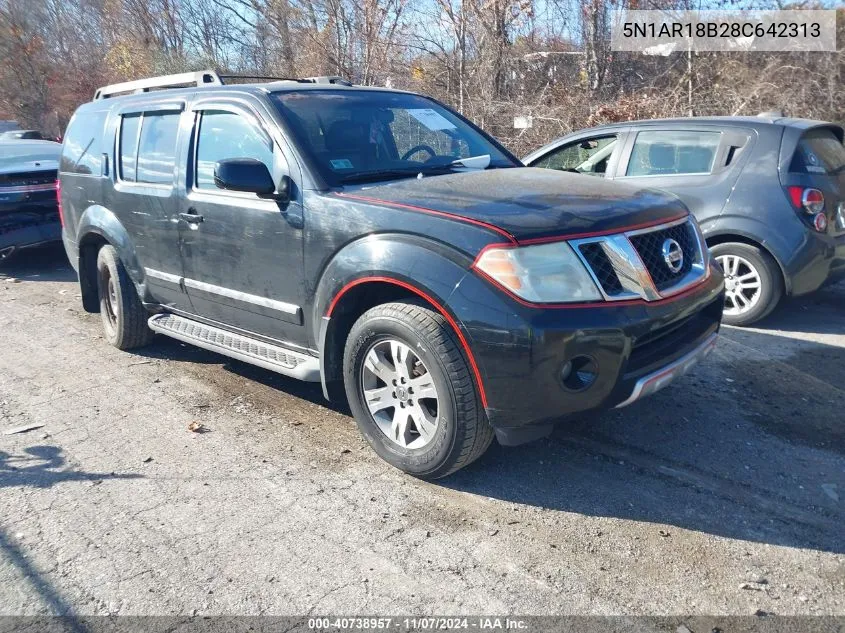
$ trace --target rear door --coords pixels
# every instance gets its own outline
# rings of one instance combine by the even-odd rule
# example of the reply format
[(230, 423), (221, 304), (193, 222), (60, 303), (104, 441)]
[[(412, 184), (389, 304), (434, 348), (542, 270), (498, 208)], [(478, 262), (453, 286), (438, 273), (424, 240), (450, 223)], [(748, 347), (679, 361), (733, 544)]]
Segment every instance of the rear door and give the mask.
[(290, 175), (297, 184), (301, 181), (276, 138), (278, 134), (260, 103), (249, 100), (223, 97), (203, 99), (192, 106), (193, 132), (185, 161), (187, 165), (184, 193), (179, 203), (183, 233), (185, 284), (195, 313), (235, 328), (259, 334), (297, 347), (306, 345), (302, 307), (304, 299), (302, 233), (302, 211), (299, 186), (293, 186), (292, 201), (284, 203), (251, 193), (228, 191), (218, 188), (214, 181), (214, 166), (217, 161), (236, 158), (252, 158), (265, 162), (277, 185), (282, 174)]
[(747, 157), (753, 141), (753, 131), (737, 128), (700, 125), (668, 128), (647, 127), (634, 130), (620, 158), (617, 179), (644, 187), (663, 189), (679, 196), (699, 221), (704, 221), (720, 214)]
[(794, 186), (819, 189), (823, 193), (825, 201), (825, 212), (828, 218), (829, 232), (833, 234), (845, 234), (845, 149), (842, 142), (842, 129), (835, 126), (819, 126), (803, 131), (797, 141), (798, 131), (794, 128), (786, 128), (782, 145), (781, 182), (785, 187)]
[(152, 296), (160, 303), (175, 309), (187, 310), (191, 307), (188, 298), (181, 285), (182, 265), (180, 246), (180, 227), (177, 220), (177, 164), (176, 159), (180, 122), (185, 106), (184, 101), (175, 100), (157, 104), (138, 104), (121, 109), (112, 125), (114, 137), (113, 188), (106, 197), (106, 206), (115, 212), (131, 238), (138, 261), (144, 269), (145, 280)]

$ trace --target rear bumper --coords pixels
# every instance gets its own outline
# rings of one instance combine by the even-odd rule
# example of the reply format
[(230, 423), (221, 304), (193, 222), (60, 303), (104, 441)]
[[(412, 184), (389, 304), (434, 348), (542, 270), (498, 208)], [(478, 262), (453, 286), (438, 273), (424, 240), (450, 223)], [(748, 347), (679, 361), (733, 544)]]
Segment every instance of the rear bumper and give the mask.
[[(721, 273), (712, 263), (710, 277), (690, 293), (671, 301), (620, 306), (603, 304), (594, 308), (566, 309), (513, 308), (506, 316), (507, 330), (477, 322), (467, 326), (472, 338), (473, 352), (482, 369), (487, 400), (486, 413), (502, 444), (517, 444), (548, 434), (556, 421), (591, 411), (627, 405), (656, 391), (687, 371), (712, 349), (721, 322), (724, 286)], [(567, 384), (564, 378), (566, 363), (586, 356), (595, 375), (589, 386)]]
[(790, 295), (795, 296), (800, 296), (814, 291), (826, 285), (842, 280), (845, 276), (845, 233), (838, 236), (823, 235), (807, 229), (807, 235), (800, 248), (787, 266), (785, 271), (790, 279)]

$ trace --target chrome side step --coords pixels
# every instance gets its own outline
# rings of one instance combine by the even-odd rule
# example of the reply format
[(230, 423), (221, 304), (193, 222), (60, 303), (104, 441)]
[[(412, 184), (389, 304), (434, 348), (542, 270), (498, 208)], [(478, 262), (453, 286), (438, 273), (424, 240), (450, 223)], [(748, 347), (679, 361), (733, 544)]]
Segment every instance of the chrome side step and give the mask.
[(219, 328), (211, 326), (183, 317), (167, 313), (153, 315), (148, 321), (149, 327), (156, 332), (266, 369), (305, 381), (320, 382), (319, 358), (314, 357)]

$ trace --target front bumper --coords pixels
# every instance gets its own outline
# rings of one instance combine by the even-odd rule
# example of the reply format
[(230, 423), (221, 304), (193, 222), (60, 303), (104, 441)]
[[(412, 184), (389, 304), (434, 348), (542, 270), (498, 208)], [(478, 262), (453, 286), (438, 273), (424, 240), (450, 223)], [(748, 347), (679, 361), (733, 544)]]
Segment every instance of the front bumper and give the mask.
[[(481, 366), (487, 398), (486, 413), (502, 444), (517, 444), (548, 434), (556, 421), (591, 411), (627, 405), (658, 390), (688, 370), (712, 349), (721, 322), (724, 286), (722, 276), (715, 263), (711, 263), (711, 273), (706, 280), (682, 296), (661, 302), (618, 305), (605, 304), (587, 308), (540, 309), (514, 306), (508, 311), (488, 312), (487, 323), (464, 321), (471, 336), (473, 353)], [(583, 357), (590, 358), (594, 380), (586, 388), (573, 388), (563, 380), (563, 369), (567, 362)], [(490, 306), (490, 297), (483, 300)]]
[(57, 205), (54, 199), (50, 201), (23, 202), (18, 204), (0, 204), (0, 252), (8, 252), (18, 249), (61, 240), (61, 225)]

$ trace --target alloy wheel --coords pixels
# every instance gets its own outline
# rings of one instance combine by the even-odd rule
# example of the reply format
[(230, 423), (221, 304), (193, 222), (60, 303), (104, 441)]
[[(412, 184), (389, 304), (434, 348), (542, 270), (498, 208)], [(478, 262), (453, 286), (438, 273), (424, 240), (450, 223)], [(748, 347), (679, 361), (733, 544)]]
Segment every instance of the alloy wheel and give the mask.
[(760, 300), (762, 288), (762, 284), (760, 274), (756, 267), (746, 259), (737, 255), (725, 254), (715, 257), (725, 275), (725, 285), (726, 289), (724, 314), (729, 315), (741, 315), (753, 309)]
[(384, 339), (373, 344), (367, 352), (361, 371), (361, 384), (367, 408), (379, 428), (392, 442), (405, 449), (419, 449), (431, 442), (437, 429), (439, 410), (439, 398), (433, 377), (423, 362), (407, 344), (395, 339)]

